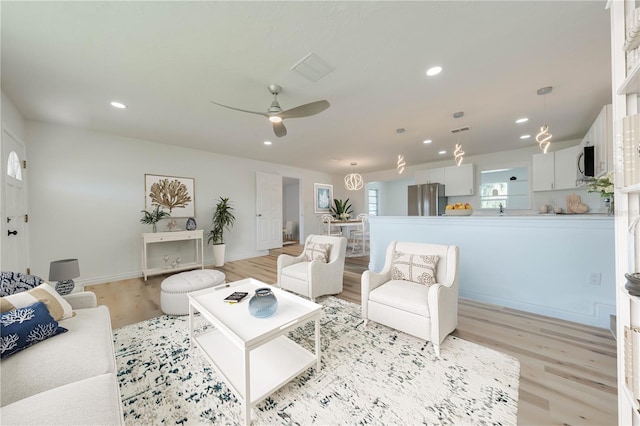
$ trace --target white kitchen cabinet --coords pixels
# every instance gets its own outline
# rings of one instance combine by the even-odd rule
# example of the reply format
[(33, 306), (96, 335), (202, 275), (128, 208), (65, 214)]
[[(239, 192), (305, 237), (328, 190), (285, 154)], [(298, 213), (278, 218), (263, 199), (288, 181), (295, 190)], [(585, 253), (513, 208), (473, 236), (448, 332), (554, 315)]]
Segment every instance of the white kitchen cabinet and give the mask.
[[(624, 117), (639, 114), (638, 99), (640, 92), (640, 64), (637, 64), (627, 72), (626, 63), (626, 53), (623, 49), (626, 34), (638, 33), (625, 28), (626, 17), (633, 13), (636, 5), (634, 0), (608, 2), (611, 18), (612, 74), (612, 118), (609, 122), (608, 137), (612, 142), (612, 149), (606, 152), (606, 163), (613, 166), (614, 176), (615, 222), (615, 279), (613, 284), (616, 296), (616, 309), (615, 328), (617, 339), (617, 370), (618, 424), (640, 426), (640, 393), (635, 394), (626, 381), (627, 373), (636, 368), (633, 364), (627, 365), (631, 358), (625, 357), (625, 328), (640, 328), (640, 297), (631, 296), (625, 288), (626, 280), (624, 274), (640, 272), (640, 245), (638, 238), (640, 231), (637, 222), (640, 215), (640, 185), (624, 186), (625, 162), (612, 160), (613, 153), (620, 153), (622, 149), (622, 138), (613, 139), (613, 134), (622, 134), (622, 121)], [(632, 349), (631, 354), (640, 350), (636, 347)], [(601, 174), (597, 163), (596, 174)], [(633, 23), (636, 19), (628, 21)]]
[(473, 164), (463, 164), (460, 166), (452, 166), (444, 168), (444, 174), (445, 196), (466, 196), (474, 194), (475, 183), (475, 170)]
[(533, 155), (533, 191), (542, 191), (566, 189), (572, 189), (576, 187), (577, 157), (581, 146), (576, 146), (553, 152), (543, 153)]
[(554, 152), (554, 179), (555, 183), (554, 188), (558, 190), (563, 189), (571, 189), (576, 188), (577, 168), (577, 158), (581, 147), (577, 145), (576, 146), (560, 150)]
[(438, 183), (444, 183), (444, 177), (445, 173), (444, 168), (431, 168), (433, 169), (428, 169), (416, 171), (414, 176), (415, 184)]
[(581, 143), (581, 147), (590, 146), (594, 146), (594, 172), (596, 178), (605, 175), (609, 170), (613, 170), (612, 139), (612, 110), (611, 105), (605, 105), (602, 109)]
[(545, 191), (554, 189), (555, 179), (555, 169), (554, 152), (547, 153), (535, 154), (534, 153), (532, 162), (533, 166), (532, 174), (533, 178), (532, 189), (534, 191)]

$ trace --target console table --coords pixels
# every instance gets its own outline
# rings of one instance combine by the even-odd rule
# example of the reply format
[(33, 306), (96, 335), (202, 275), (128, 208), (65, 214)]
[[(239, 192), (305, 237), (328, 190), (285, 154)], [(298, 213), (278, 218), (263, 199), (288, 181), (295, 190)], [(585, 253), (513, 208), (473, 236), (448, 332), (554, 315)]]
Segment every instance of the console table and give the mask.
[[(196, 230), (192, 231), (178, 231), (168, 232), (142, 233), (143, 242), (142, 253), (142, 272), (146, 281), (149, 275), (153, 275), (165, 273), (173, 271), (180, 271), (198, 268), (204, 269), (204, 253), (203, 230)], [(175, 268), (148, 268), (147, 248), (149, 244), (154, 244), (178, 241), (184, 241), (186, 240), (193, 240), (196, 247), (196, 257), (195, 261), (182, 264)]]

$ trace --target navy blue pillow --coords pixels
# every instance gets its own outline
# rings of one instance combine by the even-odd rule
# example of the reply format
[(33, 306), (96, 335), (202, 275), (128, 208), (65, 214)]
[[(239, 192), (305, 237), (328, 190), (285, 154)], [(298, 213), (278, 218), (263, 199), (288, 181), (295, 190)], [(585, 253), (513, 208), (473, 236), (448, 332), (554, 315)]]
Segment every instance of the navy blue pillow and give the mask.
[(26, 307), (20, 308), (0, 314), (0, 358), (2, 359), (56, 335), (69, 331), (61, 326), (52, 318), (45, 304), (40, 301), (34, 304)]
[(27, 275), (16, 272), (2, 271), (0, 274), (0, 297), (3, 297), (24, 291), (27, 291), (40, 285), (43, 281), (40, 277), (33, 275)]

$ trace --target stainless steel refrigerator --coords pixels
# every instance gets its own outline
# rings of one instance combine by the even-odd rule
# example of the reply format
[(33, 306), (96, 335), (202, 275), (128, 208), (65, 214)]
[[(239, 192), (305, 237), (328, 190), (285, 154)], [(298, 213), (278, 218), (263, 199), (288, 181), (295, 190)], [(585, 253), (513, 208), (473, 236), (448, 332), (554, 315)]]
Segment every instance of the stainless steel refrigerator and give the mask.
[(444, 196), (444, 185), (437, 183), (413, 185), (408, 186), (408, 216), (436, 216), (444, 214), (448, 198)]

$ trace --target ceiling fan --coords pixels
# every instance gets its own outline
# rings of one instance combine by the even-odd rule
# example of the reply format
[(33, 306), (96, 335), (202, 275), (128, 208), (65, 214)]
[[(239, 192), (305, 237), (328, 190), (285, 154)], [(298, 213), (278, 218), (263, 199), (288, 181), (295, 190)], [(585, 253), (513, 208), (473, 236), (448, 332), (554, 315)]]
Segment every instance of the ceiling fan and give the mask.
[(269, 84), (268, 89), (275, 98), (266, 112), (259, 112), (246, 110), (237, 108), (211, 101), (213, 103), (220, 106), (234, 110), (244, 112), (261, 115), (267, 117), (272, 123), (274, 132), (278, 137), (282, 137), (286, 135), (287, 131), (283, 123), (283, 119), (296, 118), (300, 118), (315, 115), (327, 109), (330, 105), (328, 101), (324, 100), (313, 102), (283, 111), (278, 102), (277, 96), (282, 90), (281, 86), (274, 84)]

